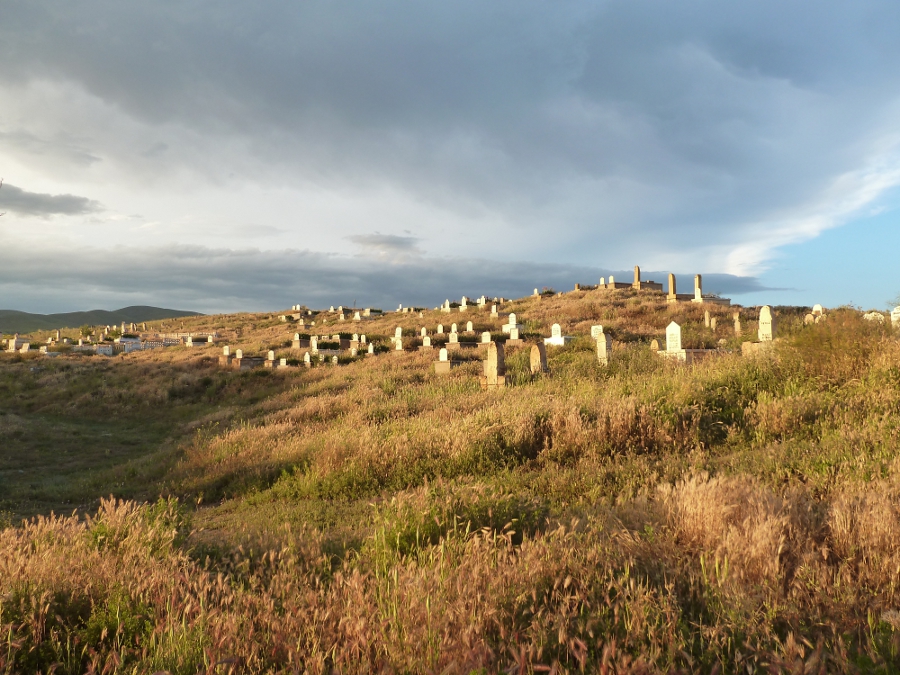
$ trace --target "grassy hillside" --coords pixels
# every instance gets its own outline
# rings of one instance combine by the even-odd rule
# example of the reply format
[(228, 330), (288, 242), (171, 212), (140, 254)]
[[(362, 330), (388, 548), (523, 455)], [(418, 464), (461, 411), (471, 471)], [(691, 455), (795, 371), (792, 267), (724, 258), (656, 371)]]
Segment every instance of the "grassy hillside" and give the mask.
[(34, 331), (48, 331), (63, 328), (75, 328), (85, 325), (116, 325), (124, 321), (136, 323), (198, 315), (194, 312), (168, 309), (146, 306), (132, 306), (112, 311), (98, 310), (41, 315), (11, 310), (0, 310), (0, 330), (4, 333), (26, 333)]
[[(554, 321), (577, 340), (549, 352), (551, 373), (531, 378), (527, 349), (508, 349), (508, 388), (482, 392), (477, 359), (439, 377), (429, 368), (437, 352), (406, 351), (309, 369), (223, 371), (215, 363), (218, 347), (175, 348), (119, 357), (42, 360), (24, 354), (0, 359), (0, 493), (8, 524), (0, 534), (0, 668), (18, 672), (57, 667), (57, 672), (375, 672), (697, 672), (897, 672), (900, 666), (900, 343), (888, 327), (864, 321), (854, 309), (835, 310), (820, 324), (803, 326), (803, 308), (778, 308), (780, 341), (758, 358), (741, 358), (739, 344), (755, 332), (755, 310), (742, 310), (742, 336), (734, 335), (730, 308), (715, 309), (717, 332), (704, 328), (701, 306), (668, 307), (659, 293), (592, 291), (511, 304), (530, 335), (547, 334)], [(266, 314), (185, 318), (188, 327), (217, 329), (248, 355), (271, 349), (288, 358), (293, 328)], [(389, 315), (362, 325), (330, 321), (325, 332), (358, 331), (383, 344), (399, 324), (411, 335), (418, 327), (473, 320), (476, 331), (499, 331), (500, 321), (476, 310), (465, 314)], [(664, 362), (647, 348), (673, 318), (683, 324), (686, 347), (722, 345), (721, 355), (690, 367)], [(587, 332), (597, 322), (616, 338), (610, 365), (598, 364)], [(22, 517), (77, 508), (91, 517), (52, 516), (18, 525)]]

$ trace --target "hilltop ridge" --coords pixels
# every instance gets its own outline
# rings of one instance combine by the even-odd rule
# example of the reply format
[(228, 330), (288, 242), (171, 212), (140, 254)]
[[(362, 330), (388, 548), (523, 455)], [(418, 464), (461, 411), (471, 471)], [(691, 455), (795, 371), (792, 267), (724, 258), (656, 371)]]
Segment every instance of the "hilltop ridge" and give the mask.
[(39, 330), (51, 330), (61, 328), (72, 328), (84, 325), (118, 324), (123, 321), (135, 323), (191, 316), (202, 316), (199, 312), (144, 306), (130, 306), (115, 310), (93, 310), (48, 314), (29, 313), (16, 310), (0, 310), (0, 333), (22, 333)]

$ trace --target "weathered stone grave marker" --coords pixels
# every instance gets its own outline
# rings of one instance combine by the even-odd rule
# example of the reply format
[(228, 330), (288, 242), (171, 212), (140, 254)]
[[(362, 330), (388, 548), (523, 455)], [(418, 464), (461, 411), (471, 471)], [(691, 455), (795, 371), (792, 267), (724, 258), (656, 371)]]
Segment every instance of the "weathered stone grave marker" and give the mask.
[(544, 345), (540, 343), (532, 345), (530, 356), (530, 368), (532, 375), (548, 372), (546, 350)]

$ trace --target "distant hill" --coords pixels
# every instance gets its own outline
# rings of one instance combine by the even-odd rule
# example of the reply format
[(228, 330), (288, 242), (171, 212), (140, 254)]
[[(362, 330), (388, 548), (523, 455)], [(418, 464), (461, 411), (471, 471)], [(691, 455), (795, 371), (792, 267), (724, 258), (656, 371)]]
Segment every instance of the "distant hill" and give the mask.
[(112, 311), (98, 310), (51, 314), (35, 314), (13, 310), (0, 310), (0, 333), (24, 333), (40, 330), (51, 330), (67, 327), (72, 328), (84, 325), (110, 325), (119, 324), (123, 321), (136, 323), (188, 316), (199, 316), (198, 312), (186, 311), (145, 306), (132, 306)]

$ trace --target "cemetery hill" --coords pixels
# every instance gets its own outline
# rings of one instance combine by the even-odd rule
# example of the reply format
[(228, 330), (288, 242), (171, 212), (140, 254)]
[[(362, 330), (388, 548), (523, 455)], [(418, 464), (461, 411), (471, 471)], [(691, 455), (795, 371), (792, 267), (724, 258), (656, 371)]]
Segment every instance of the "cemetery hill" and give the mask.
[(900, 652), (900, 310), (864, 312), (852, 307), (744, 307), (703, 291), (702, 277), (645, 281), (636, 267), (633, 279), (596, 279), (569, 289), (537, 288), (525, 298), (465, 297), (432, 307), (310, 307), (302, 302), (273, 313), (213, 315), (4, 334), (0, 383), (0, 673), (428, 673), (899, 672)]

